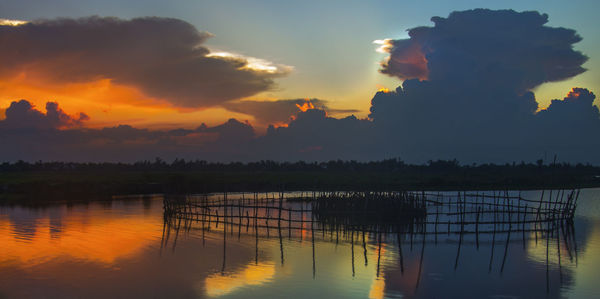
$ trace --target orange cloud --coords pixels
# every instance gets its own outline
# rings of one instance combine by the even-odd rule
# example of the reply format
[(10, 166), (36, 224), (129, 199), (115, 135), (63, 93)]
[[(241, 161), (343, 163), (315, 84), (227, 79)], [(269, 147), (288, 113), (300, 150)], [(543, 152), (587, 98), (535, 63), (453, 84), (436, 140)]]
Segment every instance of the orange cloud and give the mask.
[(57, 101), (64, 110), (73, 113), (83, 112), (91, 117), (86, 123), (86, 127), (96, 128), (121, 124), (128, 124), (140, 127), (167, 128), (183, 127), (196, 128), (200, 123), (215, 124), (232, 117), (243, 119), (247, 118), (245, 114), (227, 111), (223, 108), (188, 109), (176, 107), (165, 101), (145, 95), (135, 87), (116, 84), (111, 79), (99, 79), (89, 82), (58, 84), (50, 82), (34, 73), (21, 72), (18, 76), (0, 78), (0, 107), (3, 120), (4, 109), (8, 107), (13, 100), (26, 99), (37, 107), (43, 107), (47, 101)]
[(212, 52), (202, 44), (213, 35), (207, 32), (200, 31), (185, 21), (168, 18), (149, 17), (124, 20), (112, 17), (88, 17), (90, 18), (42, 20), (29, 22), (0, 19), (0, 40), (11, 46), (0, 49), (0, 108), (6, 108), (13, 100), (26, 99), (38, 107), (49, 101), (58, 101), (66, 111), (84, 112), (93, 119), (87, 125), (91, 127), (111, 126), (124, 123), (144, 127), (152, 125), (160, 127), (194, 127), (203, 122), (215, 124), (232, 117), (243, 119), (248, 115), (226, 112), (222, 104), (270, 90), (274, 85), (273, 79), (290, 73), (292, 67), (272, 63), (262, 59), (223, 52)]

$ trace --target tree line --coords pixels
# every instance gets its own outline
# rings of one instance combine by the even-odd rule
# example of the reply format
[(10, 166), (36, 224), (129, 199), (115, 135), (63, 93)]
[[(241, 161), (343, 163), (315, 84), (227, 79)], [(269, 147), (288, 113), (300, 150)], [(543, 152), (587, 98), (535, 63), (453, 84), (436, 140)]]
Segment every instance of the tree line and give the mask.
[(186, 171), (276, 171), (280, 172), (293, 171), (373, 171), (377, 172), (446, 171), (455, 172), (466, 171), (470, 172), (477, 171), (500, 173), (516, 171), (537, 172), (544, 172), (549, 171), (586, 173), (600, 175), (600, 166), (579, 163), (575, 164), (565, 163), (546, 163), (541, 159), (534, 162), (525, 162), (525, 161), (501, 164), (486, 163), (482, 164), (462, 164), (456, 160), (430, 160), (426, 163), (420, 164), (409, 164), (398, 158), (386, 159), (378, 161), (363, 162), (352, 160), (347, 161), (341, 160), (334, 160), (323, 162), (308, 162), (304, 161), (286, 162), (267, 160), (252, 162), (211, 162), (203, 160), (192, 160), (176, 159), (171, 162), (166, 161), (158, 157), (153, 161), (145, 160), (132, 163), (116, 163), (106, 162), (98, 163), (88, 162), (84, 163), (76, 162), (29, 162), (25, 161), (7, 162), (0, 164), (0, 172), (40, 171)]

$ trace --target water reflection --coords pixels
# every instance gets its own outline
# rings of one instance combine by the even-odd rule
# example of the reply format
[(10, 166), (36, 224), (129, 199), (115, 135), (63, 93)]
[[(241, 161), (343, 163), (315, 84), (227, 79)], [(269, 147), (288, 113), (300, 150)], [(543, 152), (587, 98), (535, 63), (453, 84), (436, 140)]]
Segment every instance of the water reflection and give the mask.
[[(437, 194), (431, 205), (426, 204), (425, 194), (421, 197), (410, 198), (410, 214), (396, 214), (392, 221), (386, 221), (379, 210), (376, 217), (364, 212), (369, 205), (360, 198), (356, 204), (362, 209), (355, 209), (346, 214), (341, 213), (355, 195), (348, 196), (341, 202), (337, 193), (334, 200), (330, 202), (324, 197), (307, 201), (294, 195), (281, 194), (279, 199), (266, 197), (259, 199), (255, 193), (249, 201), (241, 194), (218, 197), (180, 197), (167, 199), (165, 210), (165, 220), (167, 231), (165, 242), (169, 239), (169, 231), (181, 232), (199, 231), (204, 239), (207, 232), (218, 232), (223, 241), (222, 271), (226, 270), (227, 240), (236, 234), (239, 241), (241, 231), (255, 239), (255, 257), (258, 262), (259, 238), (278, 238), (282, 267), (285, 259), (283, 236), (287, 232), (287, 239), (295, 238), (305, 240), (306, 231), (310, 230), (312, 273), (316, 278), (317, 268), (315, 230), (318, 239), (337, 244), (350, 242), (352, 275), (356, 276), (354, 240), (362, 238), (365, 266), (368, 266), (367, 243), (375, 245), (376, 256), (376, 274), (369, 293), (370, 297), (390, 296), (394, 294), (406, 296), (447, 296), (448, 292), (462, 295), (469, 294), (476, 296), (538, 296), (542, 294), (559, 294), (557, 288), (569, 285), (571, 273), (568, 268), (562, 269), (561, 256), (569, 256), (569, 263), (573, 263), (573, 256), (578, 257), (574, 229), (571, 219), (558, 217), (570, 211), (552, 208), (566, 206), (578, 192), (568, 193), (566, 197), (564, 190), (554, 197), (550, 191), (549, 200), (542, 195), (538, 201), (507, 195), (499, 196), (459, 194), (455, 196)], [(540, 277), (539, 284), (529, 278), (527, 288), (517, 288), (522, 280), (503, 279), (508, 260), (516, 260), (516, 266), (527, 261), (527, 247), (534, 239), (545, 252), (544, 260), (538, 261), (543, 267), (521, 269), (517, 267), (506, 271), (510, 278), (525, 274)], [(487, 265), (487, 276), (477, 284), (488, 288), (464, 288), (468, 282), (478, 281), (471, 271), (460, 273), (461, 255), (470, 257), (465, 266), (470, 269), (474, 260), (479, 265)], [(443, 285), (444, 277), (449, 275), (442, 270), (445, 264), (453, 264), (453, 277), (462, 277), (461, 284)], [(396, 260), (391, 262), (392, 266), (382, 265), (387, 246), (395, 246), (398, 253)], [(442, 257), (443, 261), (424, 265), (426, 244), (433, 245), (434, 259)], [(415, 201), (417, 208), (426, 205), (429, 211), (426, 217), (414, 212)], [(425, 286), (419, 288), (424, 271), (434, 279), (424, 281)], [(560, 278), (559, 283), (551, 283), (551, 273), (557, 271)], [(498, 290), (494, 286), (495, 280), (503, 281), (503, 285), (511, 287)], [(402, 243), (408, 243), (410, 250), (408, 257), (404, 256)], [(389, 202), (378, 199), (377, 205), (389, 206)], [(405, 263), (417, 266), (408, 269), (405, 277)], [(421, 248), (418, 254), (413, 254), (413, 246)], [(447, 227), (447, 232), (439, 230), (439, 226)], [(407, 206), (402, 206), (400, 211), (407, 211)], [(480, 254), (480, 250), (490, 250), (485, 254)], [(549, 249), (556, 243), (556, 251)], [(456, 253), (449, 254), (453, 246)], [(324, 212), (320, 206), (328, 206)], [(500, 274), (496, 278), (491, 272)], [(562, 203), (557, 199), (566, 198)]]
[(109, 208), (104, 205), (81, 206), (73, 207), (59, 206), (42, 209), (31, 209), (14, 208), (7, 212), (4, 208), (0, 221), (0, 243), (3, 251), (0, 257), (0, 265), (9, 263), (22, 267), (31, 267), (57, 259), (68, 260), (76, 260), (95, 263), (110, 267), (118, 259), (134, 256), (140, 253), (145, 247), (149, 246), (161, 237), (156, 231), (156, 227), (162, 227), (162, 222), (159, 218), (127, 212), (126, 204), (119, 202), (115, 202)]
[(209, 297), (219, 297), (230, 293), (245, 286), (259, 286), (264, 284), (273, 279), (275, 272), (275, 264), (271, 262), (261, 262), (256, 264), (251, 263), (236, 271), (225, 275), (225, 273), (216, 273), (209, 276), (204, 280), (204, 285), (206, 293)]
[[(285, 221), (251, 219), (252, 213), (233, 207), (225, 213), (221, 209), (218, 222), (215, 216), (195, 219), (164, 219), (162, 198), (67, 206), (63, 205), (42, 208), (0, 207), (0, 297), (17, 298), (40, 297), (130, 297), (235, 298), (262, 297), (319, 298), (338, 297), (361, 298), (409, 298), (518, 297), (583, 298), (598, 297), (600, 289), (596, 281), (600, 264), (600, 220), (588, 211), (599, 208), (597, 200), (600, 189), (582, 191), (579, 208), (585, 206), (571, 227), (566, 224), (522, 231), (514, 226), (508, 238), (509, 227), (497, 227), (497, 234), (460, 234), (460, 227), (452, 227), (449, 235), (447, 225), (438, 224), (437, 230), (432, 224), (419, 228), (420, 233), (408, 234), (408, 225), (401, 230), (383, 232), (372, 227), (358, 228), (331, 222), (324, 226), (310, 224), (314, 217), (309, 212), (291, 217), (298, 229), (291, 229)], [(526, 198), (540, 199), (540, 192), (523, 193)], [(276, 204), (268, 217), (287, 218), (279, 215)], [(494, 231), (493, 226), (480, 224), (479, 231)], [(308, 203), (299, 202), (297, 206), (310, 209)], [(463, 231), (475, 231), (474, 227), (466, 226)], [(268, 216), (260, 211), (257, 216)]]

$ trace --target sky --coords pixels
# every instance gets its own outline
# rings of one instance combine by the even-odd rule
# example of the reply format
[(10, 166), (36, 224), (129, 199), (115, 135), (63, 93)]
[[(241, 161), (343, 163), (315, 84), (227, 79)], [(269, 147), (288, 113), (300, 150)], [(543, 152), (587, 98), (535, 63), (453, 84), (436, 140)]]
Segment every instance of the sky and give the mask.
[[(0, 19), (34, 22), (44, 26), (13, 36), (7, 33), (0, 41), (9, 45), (0, 56), (5, 66), (0, 69), (0, 118), (7, 118), (6, 111), (13, 101), (24, 99), (43, 114), (48, 101), (55, 102), (66, 117), (52, 125), (54, 129), (100, 130), (123, 125), (153, 132), (179, 129), (197, 130), (202, 123), (209, 129), (232, 123), (231, 118), (253, 130), (252, 139), (268, 134), (268, 125), (285, 128), (298, 119), (304, 105), (313, 105), (338, 121), (353, 114), (361, 127), (375, 124), (372, 101), (381, 89), (393, 91), (411, 76), (384, 65), (395, 53), (391, 47), (378, 51), (383, 41), (409, 39), (408, 30), (420, 26), (433, 27), (432, 16), (448, 18), (451, 12), (479, 8), (536, 11), (548, 15), (546, 26), (554, 28), (562, 27), (574, 30), (581, 40), (564, 42), (564, 51), (572, 49), (588, 58), (575, 63), (581, 70), (549, 80), (541, 79), (515, 92), (522, 96), (526, 92), (534, 92), (537, 105), (532, 113), (546, 109), (553, 99), (563, 99), (575, 87), (583, 87), (595, 93), (600, 82), (599, 33), (600, 21), (594, 13), (600, 5), (597, 1), (368, 1), (126, 1), (23, 1), (1, 0)], [(345, 155), (333, 150), (326, 158), (338, 156), (372, 158), (367, 154)], [(403, 154), (388, 151), (371, 157), (376, 158)], [(492, 25), (481, 38), (498, 34)], [(497, 156), (482, 155), (482, 159), (505, 160)], [(539, 146), (531, 157), (548, 151)], [(315, 143), (298, 150), (325, 146)], [(398, 107), (413, 114), (408, 107)], [(540, 61), (541, 68), (549, 64)], [(424, 73), (419, 79), (428, 79)]]
[[(372, 95), (383, 86), (394, 90), (402, 81), (379, 73), (378, 64), (386, 56), (375, 51), (377, 47), (372, 42), (379, 39), (406, 37), (406, 29), (429, 24), (431, 16), (446, 16), (452, 11), (483, 7), (494, 9), (535, 10), (549, 14), (549, 25), (575, 29), (584, 39), (574, 47), (591, 56), (585, 66), (589, 71), (565, 82), (542, 85), (536, 93), (541, 106), (547, 106), (550, 100), (564, 95), (573, 86), (586, 86), (593, 89), (600, 81), (600, 62), (591, 55), (600, 46), (600, 38), (595, 29), (600, 27), (600, 22), (594, 13), (600, 6), (597, 1), (428, 1), (320, 1), (134, 1), (23, 1), (2, 0), (0, 4), (0, 18), (24, 20), (49, 19), (59, 17), (114, 16), (126, 19), (147, 16), (178, 18), (214, 35), (206, 41), (206, 46), (217, 51), (226, 51), (259, 58), (293, 67), (293, 71), (287, 76), (277, 79), (271, 90), (254, 94), (251, 98), (261, 100), (316, 98), (327, 100), (332, 108), (360, 110), (354, 113), (360, 117), (366, 117)], [(15, 99), (25, 98), (40, 106), (49, 100), (59, 101), (66, 110), (84, 111), (92, 116), (89, 125), (100, 126), (117, 123), (124, 123), (146, 127), (195, 127), (199, 119), (208, 124), (216, 124), (231, 117), (253, 121), (251, 116), (238, 114), (219, 108), (197, 111), (186, 111), (154, 103), (140, 106), (130, 100), (125, 103), (110, 98), (113, 92), (97, 91), (105, 86), (81, 86), (81, 90), (34, 87), (15, 88), (14, 84), (0, 87), (0, 107), (6, 107)], [(134, 92), (116, 91), (117, 97), (144, 98)]]

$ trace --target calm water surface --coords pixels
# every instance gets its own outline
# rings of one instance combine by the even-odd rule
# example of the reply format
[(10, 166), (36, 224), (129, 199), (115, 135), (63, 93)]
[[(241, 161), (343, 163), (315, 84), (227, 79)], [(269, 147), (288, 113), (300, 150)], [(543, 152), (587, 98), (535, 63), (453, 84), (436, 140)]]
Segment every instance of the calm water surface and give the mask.
[[(493, 247), (489, 237), (481, 237), (478, 248), (473, 237), (465, 237), (459, 251), (456, 236), (443, 234), (423, 240), (422, 236), (403, 236), (400, 241), (394, 236), (385, 235), (381, 238), (368, 233), (342, 237), (334, 233), (322, 234), (303, 230), (280, 238), (277, 231), (261, 231), (258, 237), (252, 229), (214, 226), (208, 231), (185, 226), (179, 229), (164, 226), (162, 197), (83, 204), (49, 206), (37, 208), (0, 206), (0, 298), (139, 297), (240, 298), (267, 297), (308, 298), (466, 298), (600, 298), (600, 189), (586, 189), (581, 192), (574, 225), (575, 243), (565, 243), (563, 239), (537, 240), (529, 233), (523, 242), (520, 233), (507, 243), (504, 235)], [(524, 198), (539, 199), (541, 191), (522, 192)]]

